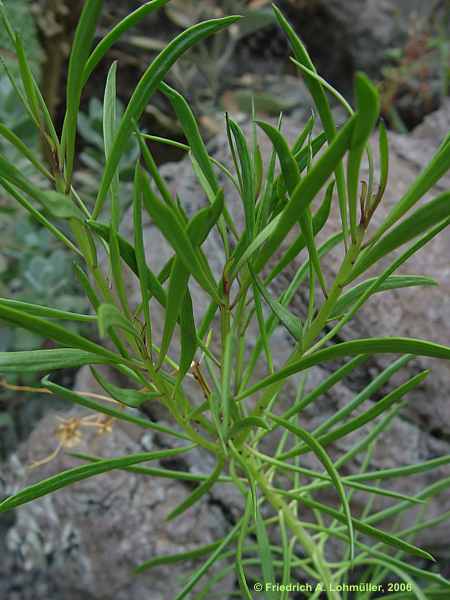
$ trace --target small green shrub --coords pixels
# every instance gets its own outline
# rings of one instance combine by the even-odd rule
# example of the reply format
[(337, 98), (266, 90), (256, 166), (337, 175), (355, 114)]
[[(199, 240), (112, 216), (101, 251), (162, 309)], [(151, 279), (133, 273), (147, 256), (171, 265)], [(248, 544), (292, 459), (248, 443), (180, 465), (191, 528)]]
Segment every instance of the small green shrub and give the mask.
[[(186, 599), (196, 587), (196, 598), (210, 598), (211, 588), (234, 569), (244, 598), (252, 598), (251, 579), (254, 566), (267, 584), (288, 584), (294, 577), (321, 584), (329, 599), (347, 597), (339, 588), (363, 568), (364, 578), (374, 584), (398, 577), (401, 597), (429, 598), (447, 593), (450, 584), (425, 565), (434, 558), (414, 544), (414, 534), (447, 518), (426, 516), (426, 503), (450, 485), (450, 477), (419, 491), (415, 498), (391, 491), (388, 479), (423, 473), (450, 462), (449, 457), (387, 470), (370, 470), (370, 458), (377, 440), (404, 404), (406, 395), (430, 374), (418, 372), (356, 417), (351, 414), (416, 354), (450, 360), (450, 348), (423, 340), (396, 337), (357, 339), (341, 343), (337, 335), (373, 293), (406, 286), (434, 285), (434, 280), (422, 276), (401, 276), (394, 273), (450, 223), (450, 192), (439, 194), (435, 199), (416, 205), (450, 167), (450, 135), (445, 138), (430, 163), (378, 227), (368, 236), (373, 214), (381, 206), (390, 170), (387, 131), (379, 126), (380, 180), (377, 187), (373, 171), (368, 182), (360, 184), (360, 168), (366, 152), (372, 160), (371, 137), (381, 110), (377, 90), (362, 73), (355, 78), (356, 109), (344, 104), (349, 112), (347, 121), (337, 129), (329, 106), (327, 92), (343, 98), (316, 73), (305, 48), (277, 8), (274, 15), (290, 41), (297, 65), (302, 70), (325, 131), (313, 138), (314, 117), (290, 146), (278, 127), (255, 121), (251, 142), (231, 117), (225, 120), (235, 171), (232, 173), (208, 155), (194, 116), (183, 97), (163, 82), (168, 70), (184, 52), (206, 37), (235, 23), (235, 16), (195, 24), (171, 42), (145, 71), (120, 119), (116, 118), (116, 65), (114, 62), (106, 82), (102, 117), (105, 161), (92, 207), (76, 192), (73, 181), (81, 90), (109, 47), (142, 16), (166, 4), (167, 0), (148, 2), (120, 23), (92, 49), (101, 0), (87, 0), (75, 36), (67, 75), (67, 109), (62, 132), (57, 133), (27, 64), (19, 36), (15, 38), (2, 8), (2, 18), (20, 59), (22, 89), (17, 88), (28, 112), (50, 147), (54, 161), (50, 172), (11, 136), (10, 140), (53, 187), (39, 186), (3, 157), (0, 157), (0, 185), (43, 226), (73, 252), (77, 273), (95, 312), (90, 316), (27, 302), (0, 299), (0, 316), (6, 322), (52, 339), (59, 347), (46, 350), (0, 353), (0, 373), (47, 372), (90, 364), (106, 394), (120, 405), (118, 409), (44, 379), (46, 389), (68, 401), (173, 437), (177, 448), (113, 458), (78, 455), (84, 464), (36, 483), (2, 501), (0, 511), (7, 511), (70, 484), (113, 469), (132, 469), (141, 464), (201, 449), (213, 456), (217, 465), (209, 475), (187, 475), (199, 484), (167, 518), (175, 519), (197, 502), (218, 482), (236, 487), (244, 495), (245, 509), (228, 534), (214, 543), (179, 555), (156, 557), (137, 567), (137, 571), (194, 558), (205, 560), (175, 597)], [(181, 199), (173, 198), (150, 153), (138, 123), (153, 95), (159, 89), (167, 96), (183, 128), (193, 169), (207, 199), (203, 208), (189, 219)], [(301, 426), (302, 410), (375, 353), (401, 355), (353, 399), (354, 400), (311, 432)], [(120, 161), (133, 136), (140, 144), (133, 178), (134, 241), (121, 238)], [(288, 378), (338, 358), (347, 362), (306, 395), (301, 384), (295, 401), (284, 412), (279, 405)], [(144, 253), (142, 217), (144, 209), (173, 250), (173, 256), (158, 275), (151, 270)], [(275, 369), (270, 340), (278, 324), (285, 328), (296, 346), (283, 368)], [(229, 211), (215, 168), (231, 179), (242, 200), (243, 228), (237, 228)], [(267, 284), (304, 250), (306, 258), (280, 298), (273, 298)], [(137, 416), (126, 407), (140, 408), (146, 401), (161, 402), (174, 418), (172, 427)], [(202, 245), (215, 228), (223, 241), (223, 271), (218, 281)], [(335, 186), (342, 229), (318, 247), (315, 237), (328, 221)], [(372, 425), (352, 449), (333, 460), (328, 451), (331, 444), (364, 426)], [(379, 526), (418, 504), (423, 506), (422, 517), (406, 530), (400, 524), (388, 531)], [(141, 303), (130, 307), (122, 275), (126, 263), (140, 281)], [(336, 277), (327, 282), (321, 266), (333, 248), (340, 246), (345, 254)], [(308, 285), (309, 308), (303, 321), (288, 309), (300, 286)], [(94, 365), (106, 364), (129, 378), (130, 388), (119, 388), (98, 374)], [(65, 322), (92, 322), (97, 324), (102, 344), (67, 329)], [(190, 284), (202, 288), (208, 305), (199, 319), (194, 316)], [(262, 165), (257, 132), (269, 137), (274, 149), (269, 165)], [(170, 469), (138, 468), (144, 474), (183, 480), (187, 474)], [(368, 500), (364, 515), (356, 517), (351, 504), (355, 490), (366, 492)], [(362, 473), (344, 476), (341, 469), (357, 454), (362, 457)], [(155, 339), (154, 304), (163, 307), (164, 326), (161, 340)], [(244, 338), (252, 321), (260, 328), (256, 345), (247, 352)], [(335, 489), (341, 505), (337, 509), (324, 501), (319, 491), (331, 487)], [(339, 562), (330, 562), (328, 548), (333, 539), (342, 542)], [(366, 278), (366, 272), (394, 252), (400, 250), (377, 275)], [(323, 468), (309, 469), (302, 466), (301, 457), (312, 452)], [(389, 496), (393, 502), (383, 511), (374, 509), (370, 498)], [(287, 235), (295, 227), (298, 236), (281, 256), (278, 252)], [(195, 374), (197, 394), (187, 394), (186, 380)], [(272, 456), (263, 450), (271, 436), (279, 442)], [(266, 598), (289, 597), (289, 592), (267, 589)], [(216, 562), (221, 567), (207, 581), (203, 577)], [(180, 334), (179, 356), (173, 350), (174, 333)], [(255, 366), (265, 366), (265, 376), (255, 379)], [(98, 258), (100, 249), (108, 257), (107, 271)], [(312, 509), (313, 520), (303, 519), (303, 508)], [(370, 591), (357, 594), (358, 599), (372, 597)], [(310, 598), (321, 597), (320, 584)], [(396, 588), (385, 597), (399, 598)], [(108, 205), (110, 216), (103, 220)]]

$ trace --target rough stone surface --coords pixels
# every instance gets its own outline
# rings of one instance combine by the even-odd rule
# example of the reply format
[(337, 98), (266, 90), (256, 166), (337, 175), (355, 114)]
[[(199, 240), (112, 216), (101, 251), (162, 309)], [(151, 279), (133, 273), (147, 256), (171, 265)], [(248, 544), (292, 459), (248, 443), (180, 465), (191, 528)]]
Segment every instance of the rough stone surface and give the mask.
[(339, 0), (285, 0), (279, 3), (287, 12), (294, 25), (306, 43), (313, 57), (320, 67), (322, 74), (333, 79), (341, 84), (348, 84), (355, 69), (362, 69), (374, 76), (380, 75), (380, 68), (386, 61), (386, 50), (395, 47), (401, 47), (406, 39), (409, 26), (413, 19), (429, 18), (435, 3), (418, 0), (347, 0), (343, 2)]
[[(171, 525), (164, 524), (164, 515), (189, 492), (184, 484), (141, 477), (128, 473), (116, 472), (86, 482), (18, 510), (16, 520), (3, 541), (7, 558), (0, 568), (11, 585), (8, 598), (28, 600), (26, 593), (14, 596), (14, 578), (26, 572), (35, 590), (33, 599), (58, 598), (62, 600), (122, 598), (165, 600), (171, 598), (179, 577), (186, 573), (183, 566), (154, 572), (136, 579), (129, 574), (133, 564), (155, 554), (180, 550), (210, 541), (220, 535), (241, 509), (241, 498), (227, 486), (216, 487), (202, 504)], [(417, 291), (406, 290), (379, 295), (368, 303), (342, 334), (343, 339), (383, 335), (407, 335), (450, 344), (450, 333), (448, 328), (450, 288), (450, 238), (445, 233), (405, 265), (401, 272), (435, 276), (441, 286)], [(408, 397), (408, 402), (375, 452), (371, 466), (385, 468), (414, 463), (450, 453), (449, 364), (434, 360), (432, 373), (426, 382)], [(450, 127), (450, 105), (448, 101), (439, 112), (431, 116), (409, 137), (391, 134), (391, 179), (381, 213), (398, 199), (424, 166)], [(22, 467), (31, 460), (49, 453), (56, 443), (50, 431), (55, 420), (50, 415), (37, 428), (32, 436), (1, 472), (5, 493), (76, 463), (61, 454), (57, 460), (26, 475)], [(387, 363), (384, 357), (371, 360), (303, 413), (305, 426), (312, 428), (347, 404)], [(111, 435), (86, 437), (80, 449), (105, 456), (125, 454), (151, 447), (164, 447), (167, 441), (160, 436), (142, 438), (134, 429), (115, 425)], [(205, 203), (192, 175), (189, 163), (185, 161), (163, 167), (165, 177), (190, 214)], [(147, 221), (145, 240), (149, 263), (155, 271), (163, 266), (170, 253), (154, 227)], [(445, 550), (450, 534), (450, 523), (444, 523), (436, 530), (424, 530), (415, 540), (437, 554)], [(393, 489), (413, 495), (449, 471), (443, 468), (435, 472), (396, 482)], [(278, 367), (285, 361), (291, 350), (291, 343), (282, 329), (278, 329), (273, 339), (273, 352)], [(196, 472), (211, 470), (210, 460), (199, 452), (183, 458), (184, 467)], [(381, 391), (385, 393), (397, 383), (431, 363), (417, 358)], [(211, 237), (206, 252), (212, 257), (214, 270), (219, 274), (223, 266), (218, 240)], [(435, 515), (450, 508), (450, 496), (444, 494), (430, 504), (429, 515)], [(227, 204), (238, 225), (243, 217), (231, 189), (226, 185)], [(322, 262), (328, 279), (337, 271), (340, 257), (336, 251)], [(294, 263), (290, 272), (274, 281), (272, 290), (275, 295), (283, 290), (297, 268)], [(280, 400), (287, 407), (295, 395), (298, 381), (292, 377)], [(313, 369), (307, 385), (318, 384), (335, 365)], [(344, 437), (332, 451), (337, 454), (348, 449), (362, 436), (360, 431), (356, 436)], [(210, 149), (218, 159), (226, 159), (225, 138), (218, 138)], [(78, 389), (96, 389), (88, 372), (83, 370), (78, 380)], [(291, 305), (293, 312), (304, 313), (305, 291), (301, 289)], [(136, 300), (138, 295), (137, 281), (131, 275), (128, 279), (130, 298)], [(293, 138), (300, 125), (286, 117), (284, 127)], [(193, 285), (194, 306), (204, 306), (204, 299), (200, 290)], [(450, 187), (450, 178), (446, 177), (432, 194)], [(361, 462), (358, 456), (345, 470), (357, 470)], [(128, 214), (124, 233), (131, 235), (131, 218)], [(262, 136), (263, 156), (268, 156), (269, 146)], [(366, 499), (357, 493), (354, 503), (364, 505)], [(365, 409), (381, 396), (376, 396), (360, 408)], [(151, 412), (153, 418), (166, 418), (163, 413)], [(191, 394), (200, 394), (193, 384)], [(314, 465), (312, 458), (304, 463)]]
[[(82, 598), (91, 600), (130, 600), (168, 600), (175, 597), (195, 565), (192, 561), (176, 567), (159, 567), (137, 576), (132, 573), (134, 566), (157, 555), (177, 553), (209, 543), (222, 536), (227, 529), (227, 522), (220, 508), (206, 501), (190, 509), (175, 521), (167, 523), (164, 517), (190, 494), (190, 487), (169, 479), (158, 479), (124, 471), (115, 471), (92, 479), (88, 479), (17, 510), (15, 523), (1, 540), (3, 558), (0, 567), (0, 597), (10, 600), (78, 600)], [(54, 451), (58, 441), (53, 432), (58, 421), (55, 414), (49, 414), (40, 423), (27, 442), (2, 470), (2, 495), (71, 467), (79, 465), (80, 461), (63, 453), (47, 464), (30, 471), (27, 466)], [(111, 433), (99, 435), (90, 428), (82, 428), (84, 439), (76, 446), (75, 451), (111, 457), (160, 449), (152, 435), (135, 426), (115, 423)], [(90, 413), (77, 408), (63, 417), (83, 417)], [(181, 455), (171, 466), (184, 464)], [(152, 466), (169, 466), (168, 462), (161, 461)]]

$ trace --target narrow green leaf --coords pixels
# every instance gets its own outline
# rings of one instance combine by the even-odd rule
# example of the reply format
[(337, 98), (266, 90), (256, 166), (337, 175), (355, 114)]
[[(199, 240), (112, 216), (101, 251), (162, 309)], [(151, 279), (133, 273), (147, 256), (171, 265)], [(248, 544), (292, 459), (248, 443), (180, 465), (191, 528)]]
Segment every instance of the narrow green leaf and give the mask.
[[(300, 170), (294, 157), (291, 153), (287, 142), (279, 130), (266, 123), (259, 121), (256, 123), (262, 128), (273, 144), (279, 159), (286, 187), (290, 197), (291, 197), (300, 181)], [(306, 243), (312, 264), (322, 289), (326, 296), (326, 283), (320, 265), (317, 249), (314, 242), (314, 236), (311, 213), (309, 207), (300, 213), (299, 220), (300, 227)]]
[(232, 404), (234, 401), (232, 394), (231, 384), (234, 371), (233, 365), (235, 364), (236, 348), (237, 341), (235, 335), (231, 332), (229, 332), (225, 340), (222, 368), (221, 387), (221, 397), (222, 405), (223, 423), (222, 423), (225, 439), (228, 435), (228, 429), (233, 408)]
[(246, 499), (245, 509), (237, 545), (236, 560), (236, 567), (240, 588), (246, 600), (252, 600), (252, 596), (250, 592), (246, 578), (243, 562), (244, 545), (248, 534), (249, 524), (252, 513), (252, 495), (248, 491)]
[(94, 38), (96, 27), (103, 5), (103, 0), (89, 0), (85, 3), (76, 29), (69, 60), (67, 80), (67, 90), (66, 94), (67, 104), (63, 127), (62, 142), (65, 159), (65, 172), (67, 186), (71, 183), (75, 153), (75, 143), (77, 131), (77, 122), (83, 84), (83, 69), (88, 59)]
[(158, 566), (175, 564), (189, 560), (194, 560), (210, 554), (220, 545), (220, 542), (214, 542), (188, 551), (170, 555), (164, 555), (155, 557), (137, 566), (133, 571), (137, 574), (142, 573), (142, 572)]
[(391, 337), (382, 338), (362, 339), (339, 343), (331, 347), (320, 350), (289, 365), (273, 375), (267, 377), (238, 396), (237, 400), (243, 399), (272, 384), (286, 379), (292, 375), (316, 365), (341, 357), (363, 354), (394, 353), (419, 355), (450, 360), (450, 347), (445, 346), (431, 342), (411, 338)]
[(322, 444), (304, 429), (290, 422), (280, 418), (270, 413), (270, 418), (275, 422), (301, 439), (310, 451), (311, 449), (322, 464), (330, 477), (335, 487), (341, 501), (346, 524), (347, 525), (350, 548), (350, 561), (354, 560), (354, 536), (351, 512), (343, 484), (341, 478), (332, 461), (324, 449)]
[(233, 425), (233, 426), (229, 433), (229, 438), (231, 439), (238, 433), (243, 430), (248, 429), (259, 428), (267, 430), (270, 429), (265, 420), (259, 417), (245, 417)]
[(181, 354), (179, 363), (179, 367), (177, 379), (177, 384), (179, 384), (190, 368), (194, 359), (197, 348), (197, 335), (193, 310), (192, 299), (188, 288), (186, 291), (180, 313), (181, 345)]
[(114, 409), (110, 403), (100, 402), (91, 398), (86, 397), (81, 393), (76, 393), (52, 382), (45, 377), (42, 382), (47, 388), (60, 397), (70, 402), (98, 413), (104, 414), (117, 419), (131, 423), (147, 430), (151, 430), (170, 435), (179, 439), (188, 440), (186, 436), (172, 428), (158, 424), (147, 419), (129, 413), (123, 410)]
[(322, 395), (328, 392), (336, 384), (341, 381), (356, 368), (368, 360), (368, 355), (361, 354), (351, 360), (324, 380), (309, 393), (302, 398), (287, 410), (281, 417), (286, 420), (299, 413)]
[(363, 481), (378, 480), (383, 481), (387, 479), (411, 476), (424, 473), (439, 467), (450, 464), (450, 455), (447, 455), (426, 461), (421, 463), (387, 469), (382, 469), (372, 472), (370, 471), (348, 476), (353, 481)]
[[(271, 281), (289, 265), (300, 253), (306, 247), (306, 242), (303, 233), (300, 233), (291, 246), (270, 273), (270, 274), (266, 280), (266, 283)], [(328, 187), (323, 201), (316, 214), (314, 215), (312, 225), (314, 237), (320, 232), (327, 223), (331, 210), (331, 206), (335, 182), (333, 181)]]
[(109, 350), (67, 329), (52, 322), (5, 305), (0, 305), (0, 318), (19, 327), (32, 331), (42, 336), (46, 339), (51, 339), (75, 349), (81, 350), (98, 355), (113, 362), (122, 362), (122, 358)]
[[(274, 582), (276, 581), (273, 557), (270, 547), (270, 543), (265, 523), (261, 515), (257, 496), (256, 487), (252, 486), (253, 504), (253, 513), (256, 529), (256, 533), (258, 545), (258, 552), (261, 563), (263, 577), (263, 581), (268, 582)], [(270, 589), (267, 594), (267, 597), (271, 600), (277, 600), (277, 594), (274, 590)]]
[(136, 25), (147, 15), (168, 3), (171, 0), (154, 0), (144, 4), (129, 14), (111, 29), (108, 33), (97, 45), (94, 49), (84, 65), (82, 79), (82, 86), (83, 88), (93, 71), (114, 43), (122, 37), (125, 32)]
[(255, 213), (256, 191), (251, 157), (244, 133), (239, 125), (227, 117), (227, 124), (229, 128), (229, 133), (232, 137), (236, 153), (236, 157), (238, 162), (237, 167), (240, 178), (241, 197), (243, 201), (246, 227), (245, 229), (246, 235), (251, 240), (253, 239), (255, 226)]
[(252, 275), (260, 293), (269, 307), (277, 318), (294, 338), (296, 340), (300, 342), (302, 338), (303, 330), (300, 318), (294, 315), (282, 304), (278, 301), (273, 299), (268, 291), (256, 275), (252, 274)]
[[(417, 556), (424, 559), (434, 561), (434, 558), (427, 552), (407, 542), (396, 536), (387, 533), (374, 527), (367, 523), (352, 517), (352, 522), (354, 529), (362, 533), (380, 541), (394, 548), (396, 548), (410, 555)], [(330, 515), (335, 519), (346, 524), (346, 517), (338, 511), (324, 504), (302, 495), (295, 495), (295, 498), (306, 506), (320, 511)]]
[[(116, 112), (117, 98), (116, 85), (117, 61), (112, 63), (108, 72), (104, 95), (103, 114), (103, 132), (105, 159), (107, 160), (110, 155), (116, 131)], [(115, 235), (118, 231), (121, 214), (119, 196), (119, 176), (117, 171), (112, 180), (110, 193), (111, 197), (111, 222), (112, 230)]]
[(4, 512), (77, 482), (115, 469), (119, 469), (139, 463), (169, 458), (185, 453), (196, 447), (195, 445), (191, 445), (173, 449), (134, 454), (123, 457), (103, 460), (95, 463), (72, 468), (27, 487), (15, 495), (8, 497), (0, 503), (0, 512)]
[[(394, 404), (398, 402), (410, 391), (422, 383), (428, 375), (430, 371), (423, 371), (388, 394), (365, 412), (352, 419), (348, 422), (332, 431), (319, 437), (319, 441), (322, 446), (326, 446), (371, 422), (378, 416), (387, 410)], [(310, 448), (305, 445), (301, 447), (299, 446), (280, 456), (279, 459), (284, 460), (293, 456), (304, 454)]]
[[(187, 318), (187, 323), (190, 334), (195, 330), (193, 315), (189, 316), (189, 299), (185, 299), (188, 292), (188, 283), (190, 272), (178, 256), (172, 264), (165, 316), (164, 327), (159, 357), (158, 366), (161, 366), (167, 353), (175, 329), (176, 323), (184, 306), (184, 317)], [(211, 206), (202, 209), (196, 213), (187, 226), (186, 233), (194, 249), (201, 246), (218, 220), (223, 209), (224, 201), (223, 191), (219, 191), (215, 200)], [(188, 335), (184, 339), (185, 350), (190, 353), (193, 342), (189, 342)], [(183, 366), (182, 372), (187, 365)]]
[(394, 224), (407, 212), (443, 177), (450, 167), (450, 143), (441, 145), (437, 152), (402, 198), (392, 207), (386, 218), (375, 234), (373, 241), (377, 240)]
[[(438, 284), (433, 278), (422, 276), (412, 276), (407, 275), (403, 276), (390, 276), (377, 288), (375, 293), (392, 290), (410, 287), (429, 286), (437, 286)], [(335, 317), (343, 313), (358, 300), (377, 279), (375, 276), (362, 282), (345, 292), (336, 303), (334, 308), (330, 316)]]
[[(153, 343), (152, 326), (150, 310), (151, 291), (150, 291), (147, 279), (148, 268), (146, 261), (145, 251), (144, 232), (142, 220), (142, 190), (140, 186), (139, 165), (136, 164), (134, 179), (133, 202), (133, 222), (135, 250), (135, 256), (140, 289), (141, 290), (142, 306), (145, 324), (144, 336), (144, 346), (150, 355), (150, 360), (152, 361), (151, 351)], [(153, 280), (157, 286), (161, 287), (157, 279), (153, 275)], [(120, 251), (120, 240), (118, 240), (119, 244), (119, 253)]]
[(28, 147), (18, 136), (5, 125), (2, 123), (0, 123), (0, 135), (13, 145), (23, 156), (27, 158), (30, 163), (43, 175), (48, 179), (52, 180), (53, 178), (51, 174), (39, 160), (35, 152)]
[(127, 388), (122, 388), (108, 382), (106, 378), (101, 375), (96, 369), (92, 368), (92, 372), (100, 385), (113, 399), (122, 404), (132, 408), (139, 408), (144, 403), (161, 396), (160, 392), (154, 391), (146, 391)]
[(158, 362), (158, 368), (162, 365), (168, 351), (172, 339), (176, 324), (179, 319), (180, 313), (186, 298), (188, 282), (190, 274), (183, 263), (177, 258), (173, 263), (170, 278), (163, 332)]
[(184, 600), (196, 584), (217, 560), (219, 560), (223, 551), (235, 536), (241, 526), (241, 522), (239, 521), (222, 541), (216, 547), (202, 566), (194, 572), (186, 584), (174, 600)]
[(101, 303), (99, 298), (90, 281), (88, 276), (85, 272), (81, 267), (81, 266), (75, 263), (74, 266), (74, 271), (77, 278), (86, 295), (95, 311), (97, 310)]
[(351, 281), (366, 270), (372, 265), (379, 261), (383, 257), (402, 245), (410, 241), (427, 230), (450, 216), (450, 192), (444, 192), (434, 199), (419, 208), (412, 214), (401, 222), (389, 232), (385, 236), (365, 250), (357, 261), (351, 274)]
[(63, 233), (54, 225), (39, 211), (21, 194), (16, 189), (13, 185), (11, 185), (2, 177), (0, 177), (0, 184), (10, 196), (12, 196), (34, 219), (47, 229), (76, 255), (81, 255), (79, 250), (67, 236)]
[[(319, 114), (326, 135), (329, 143), (333, 141), (336, 136), (336, 127), (329, 102), (321, 83), (315, 78), (305, 74), (304, 79)], [(297, 61), (311, 71), (315, 72), (316, 70), (304, 45), (282, 13), (276, 6), (273, 6), (274, 13), (279, 24), (287, 36), (295, 57)], [(341, 218), (343, 227), (344, 239), (347, 239), (348, 234), (347, 211), (347, 199), (344, 169), (342, 162), (337, 161), (336, 166), (336, 178)]]
[(23, 311), (35, 316), (68, 321), (82, 322), (89, 323), (97, 321), (97, 317), (93, 315), (80, 314), (62, 310), (50, 308), (42, 305), (24, 302), (17, 300), (15, 300), (0, 298), (0, 305)]
[[(165, 307), (167, 302), (166, 293), (158, 279), (146, 264), (141, 274), (147, 287), (162, 307)], [(138, 278), (140, 277), (139, 273), (138, 262), (135, 249), (123, 236), (117, 235), (119, 250), (121, 257)], [(110, 238), (110, 227), (96, 221), (88, 221), (87, 225), (103, 239), (108, 242)]]
[(125, 318), (115, 305), (105, 303), (100, 305), (98, 309), (98, 327), (101, 338), (105, 338), (117, 329), (121, 329), (135, 338), (138, 338), (138, 333), (127, 318)]
[(0, 372), (5, 374), (12, 373), (31, 373), (48, 372), (61, 369), (75, 368), (90, 364), (106, 364), (111, 362), (109, 358), (103, 357), (98, 354), (70, 348), (62, 348), (60, 349), (6, 352), (0, 352)]
[(197, 122), (189, 105), (183, 96), (165, 83), (161, 83), (159, 87), (160, 91), (168, 98), (177, 116), (179, 122), (182, 127), (191, 151), (210, 187), (214, 195), (218, 194), (219, 186), (218, 181), (212, 166), (212, 162), (202, 138), (200, 132)]
[(214, 485), (221, 474), (223, 469), (224, 463), (223, 459), (219, 459), (213, 472), (209, 478), (198, 486), (191, 494), (174, 509), (169, 514), (166, 518), (167, 521), (171, 521), (182, 514), (201, 499), (201, 498), (207, 494)]
[(282, 212), (280, 220), (276, 228), (262, 249), (254, 265), (255, 271), (259, 272), (269, 259), (276, 251), (301, 214), (305, 211), (340, 162), (349, 147), (355, 122), (355, 116), (344, 125), (327, 149), (313, 166), (310, 171), (300, 182), (296, 187), (287, 205)]
[(121, 120), (99, 187), (99, 191), (93, 213), (93, 218), (96, 219), (102, 208), (113, 177), (119, 163), (126, 141), (130, 136), (135, 123), (139, 120), (149, 101), (170, 68), (185, 51), (206, 37), (236, 22), (241, 17), (232, 16), (221, 19), (210, 20), (193, 26), (179, 35), (158, 55), (145, 72), (136, 87)]
[(199, 254), (194, 247), (184, 227), (173, 211), (173, 209), (159, 200), (154, 193), (144, 173), (142, 173), (142, 182), (144, 193), (143, 199), (145, 207), (158, 228), (176, 252), (178, 258), (206, 292), (214, 299), (220, 302), (217, 291), (217, 287), (210, 273), (205, 273), (203, 262), (199, 259)]

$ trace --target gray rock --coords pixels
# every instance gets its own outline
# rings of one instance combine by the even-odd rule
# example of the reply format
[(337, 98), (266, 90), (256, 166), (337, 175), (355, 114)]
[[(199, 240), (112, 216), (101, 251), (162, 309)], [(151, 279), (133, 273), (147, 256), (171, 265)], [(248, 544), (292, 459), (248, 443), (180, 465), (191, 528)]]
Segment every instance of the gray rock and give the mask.
[[(186, 551), (211, 542), (223, 536), (229, 526), (221, 509), (209, 501), (201, 502), (187, 511), (175, 521), (167, 523), (164, 517), (190, 494), (189, 487), (169, 479), (157, 479), (123, 471), (115, 471), (95, 478), (86, 480), (18, 509), (14, 526), (10, 527), (2, 541), (4, 558), (0, 566), (0, 598), (20, 600), (45, 600), (52, 598), (63, 600), (109, 600), (113, 598), (120, 600), (170, 600), (180, 591), (196, 563), (190, 561), (174, 567), (158, 567), (139, 575), (133, 574), (133, 568), (152, 557)], [(39, 424), (27, 442), (10, 459), (6, 468), (2, 469), (3, 495), (81, 463), (63, 452), (50, 462), (30, 471), (27, 467), (33, 462), (52, 453), (58, 442), (54, 434), (57, 414), (49, 414)], [(159, 449), (151, 436), (135, 426), (115, 423), (111, 433), (100, 435), (91, 428), (81, 428), (83, 436), (75, 451), (110, 457)], [(77, 408), (63, 417), (81, 418), (89, 413)], [(223, 589), (225, 593), (232, 581), (225, 581)], [(177, 464), (183, 464), (182, 455)]]
[(379, 76), (381, 67), (386, 63), (386, 51), (391, 48), (399, 48), (405, 44), (411, 23), (429, 19), (433, 13), (435, 3), (418, 0), (345, 0), (283, 0), (278, 4), (286, 11), (295, 27), (306, 43), (322, 74), (347, 89), (355, 69), (361, 69), (375, 77)]

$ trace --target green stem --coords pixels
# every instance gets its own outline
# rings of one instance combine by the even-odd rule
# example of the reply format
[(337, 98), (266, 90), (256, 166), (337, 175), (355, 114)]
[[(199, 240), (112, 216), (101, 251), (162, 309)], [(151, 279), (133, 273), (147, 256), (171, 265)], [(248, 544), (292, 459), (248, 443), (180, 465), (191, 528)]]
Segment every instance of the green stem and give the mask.
[(330, 600), (341, 600), (341, 595), (334, 590), (333, 577), (331, 572), (323, 556), (322, 551), (303, 527), (301, 522), (297, 518), (290, 508), (276, 492), (271, 488), (262, 472), (254, 462), (254, 458), (249, 458), (248, 463), (254, 478), (257, 482), (269, 503), (279, 512), (283, 514), (286, 524), (311, 559), (318, 573), (325, 588), (327, 596)]

